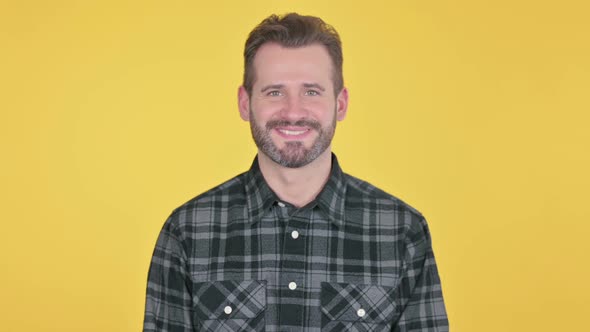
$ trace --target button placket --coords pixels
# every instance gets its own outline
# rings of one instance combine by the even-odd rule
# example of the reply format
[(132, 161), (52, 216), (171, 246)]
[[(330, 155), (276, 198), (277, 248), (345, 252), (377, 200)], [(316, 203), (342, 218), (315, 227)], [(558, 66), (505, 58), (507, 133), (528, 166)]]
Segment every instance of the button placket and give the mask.
[(293, 303), (297, 303), (305, 297), (306, 287), (305, 283), (307, 254), (306, 238), (303, 236), (309, 225), (308, 216), (309, 210), (297, 210), (287, 211), (287, 209), (281, 209), (279, 203), (277, 206), (280, 215), (286, 216), (282, 235), (283, 241), (281, 257), (285, 258), (280, 262), (281, 270), (279, 282), (281, 286), (281, 295), (279, 321), (285, 320), (290, 325), (296, 325), (303, 324), (303, 307), (293, 305)]

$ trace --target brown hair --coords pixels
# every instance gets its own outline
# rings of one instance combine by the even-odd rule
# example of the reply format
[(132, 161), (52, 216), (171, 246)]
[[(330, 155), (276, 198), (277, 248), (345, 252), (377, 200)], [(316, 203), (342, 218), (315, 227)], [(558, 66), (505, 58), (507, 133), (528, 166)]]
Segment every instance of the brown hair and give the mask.
[(331, 58), (333, 65), (333, 81), (335, 96), (343, 89), (343, 79), (342, 68), (343, 60), (341, 43), (340, 38), (336, 30), (321, 19), (313, 16), (305, 16), (294, 13), (290, 13), (281, 17), (273, 14), (265, 19), (251, 31), (245, 45), (244, 56), (244, 70), (243, 85), (250, 96), (255, 79), (253, 67), (254, 58), (259, 48), (264, 44), (268, 42), (274, 42), (279, 44), (284, 47), (291, 48), (301, 47), (316, 43), (325, 46)]

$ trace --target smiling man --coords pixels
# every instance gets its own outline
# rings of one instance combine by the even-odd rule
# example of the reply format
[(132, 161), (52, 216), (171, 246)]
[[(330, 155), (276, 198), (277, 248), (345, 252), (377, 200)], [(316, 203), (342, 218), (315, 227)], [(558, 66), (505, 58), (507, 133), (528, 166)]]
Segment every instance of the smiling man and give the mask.
[(345, 119), (348, 103), (348, 92), (343, 84), (341, 43), (337, 32), (319, 18), (291, 13), (282, 17), (271, 15), (254, 29), (246, 42), (244, 82), (238, 91), (238, 105), (241, 118), (249, 122), (258, 153), (248, 171), (194, 198), (175, 210), (164, 225), (157, 242), (149, 271), (144, 326), (144, 331), (449, 331), (441, 287), (426, 221), (420, 213), (398, 199), (365, 182), (343, 172), (330, 148), (337, 122)]

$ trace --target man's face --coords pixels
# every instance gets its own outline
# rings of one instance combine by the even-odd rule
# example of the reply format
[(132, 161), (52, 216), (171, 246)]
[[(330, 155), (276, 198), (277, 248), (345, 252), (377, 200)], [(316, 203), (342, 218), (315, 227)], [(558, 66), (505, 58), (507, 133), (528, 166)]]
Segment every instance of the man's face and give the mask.
[(286, 48), (274, 43), (268, 43), (260, 47), (254, 59), (253, 66), (256, 78), (250, 96), (242, 86), (239, 92), (240, 113), (243, 119), (250, 122), (252, 135), (259, 150), (279, 165), (291, 168), (298, 168), (306, 165), (325, 153), (330, 153), (330, 145), (335, 131), (336, 121), (344, 119), (346, 112), (348, 98), (346, 88), (335, 97), (332, 76), (332, 64), (330, 56), (324, 46), (316, 44), (298, 48)]

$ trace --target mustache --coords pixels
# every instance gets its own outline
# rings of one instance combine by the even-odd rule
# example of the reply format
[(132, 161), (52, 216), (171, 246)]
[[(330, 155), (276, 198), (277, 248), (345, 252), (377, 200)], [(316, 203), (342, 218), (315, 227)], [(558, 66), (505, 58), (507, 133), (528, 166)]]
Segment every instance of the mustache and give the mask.
[(303, 119), (293, 122), (286, 120), (272, 120), (268, 122), (267, 122), (265, 127), (267, 130), (271, 130), (277, 127), (295, 126), (298, 127), (309, 127), (318, 131), (322, 128), (320, 123), (316, 121), (307, 119)]

